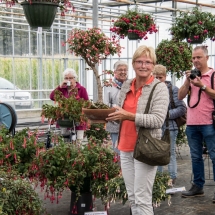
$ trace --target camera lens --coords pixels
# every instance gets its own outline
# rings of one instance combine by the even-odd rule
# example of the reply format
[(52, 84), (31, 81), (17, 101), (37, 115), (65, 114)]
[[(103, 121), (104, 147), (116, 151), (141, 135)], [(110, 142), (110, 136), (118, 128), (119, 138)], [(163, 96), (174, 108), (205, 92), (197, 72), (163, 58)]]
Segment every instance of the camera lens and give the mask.
[(191, 73), (190, 75), (190, 79), (194, 80), (196, 77), (196, 75)]

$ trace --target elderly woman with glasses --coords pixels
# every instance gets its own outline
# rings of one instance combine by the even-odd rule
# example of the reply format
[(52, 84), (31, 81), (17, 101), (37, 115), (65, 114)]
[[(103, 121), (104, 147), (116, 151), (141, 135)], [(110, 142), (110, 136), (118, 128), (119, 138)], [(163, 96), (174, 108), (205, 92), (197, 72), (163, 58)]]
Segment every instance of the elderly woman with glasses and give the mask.
[(54, 94), (55, 90), (57, 90), (61, 91), (63, 95), (67, 98), (69, 98), (72, 94), (74, 89), (77, 88), (78, 92), (77, 98), (82, 98), (86, 100), (89, 100), (87, 91), (86, 90), (81, 84), (77, 82), (77, 75), (75, 70), (71, 68), (67, 68), (63, 73), (63, 81), (57, 88), (52, 91), (50, 95), (50, 99), (54, 101)]
[(137, 139), (138, 131), (141, 126), (149, 129), (152, 136), (161, 140), (162, 132), (162, 126), (165, 120), (169, 103), (169, 94), (165, 83), (159, 83), (155, 88), (150, 104), (149, 112), (145, 115), (144, 113), (149, 97), (151, 91), (154, 85), (159, 82), (152, 74), (156, 60), (154, 48), (143, 45), (138, 47), (133, 56), (132, 61), (132, 65), (135, 72), (135, 78), (125, 81), (122, 86), (119, 96), (118, 106), (115, 107), (117, 111), (108, 115), (107, 121), (120, 121), (120, 126), (118, 142), (118, 148), (120, 151), (120, 157), (122, 173), (125, 183), (129, 201), (131, 205), (132, 215), (153, 215), (152, 196), (153, 185), (157, 169), (157, 166), (153, 166), (140, 162), (133, 158), (133, 153)]
[[(62, 92), (63, 96), (66, 96), (64, 97), (69, 98), (73, 93), (75, 88), (77, 91), (76, 99), (82, 98), (85, 100), (89, 100), (88, 94), (86, 90), (81, 84), (77, 82), (77, 75), (75, 70), (71, 68), (67, 68), (63, 73), (63, 80), (61, 84), (55, 89), (51, 92), (50, 97), (50, 99), (54, 101), (55, 99), (54, 100), (55, 91), (58, 90)], [(85, 130), (86, 126), (78, 126), (77, 125), (76, 130)], [(62, 129), (62, 134), (66, 134), (69, 133)], [(58, 125), (57, 126), (58, 128)]]

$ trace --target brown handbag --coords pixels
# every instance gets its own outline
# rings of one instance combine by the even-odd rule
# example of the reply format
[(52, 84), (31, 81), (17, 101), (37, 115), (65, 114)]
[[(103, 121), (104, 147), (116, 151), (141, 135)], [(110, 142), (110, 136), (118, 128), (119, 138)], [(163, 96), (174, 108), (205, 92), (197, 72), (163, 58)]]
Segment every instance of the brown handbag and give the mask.
[[(133, 155), (134, 158), (139, 161), (147, 164), (153, 166), (158, 166), (167, 165), (170, 161), (170, 136), (168, 120), (169, 121), (168, 113), (165, 120), (166, 124), (166, 129), (163, 136), (161, 139), (162, 140), (152, 137), (149, 131), (149, 129), (142, 127), (139, 128), (138, 136), (137, 139)], [(160, 82), (156, 84), (155, 85), (150, 94), (144, 114), (147, 114), (149, 110), (150, 103), (152, 98), (153, 92), (157, 84), (162, 83)]]
[[(178, 129), (185, 124), (186, 124), (187, 114), (186, 112), (184, 115), (174, 119), (175, 123), (176, 122)], [(173, 109), (175, 108), (175, 104), (173, 99), (173, 95), (172, 86), (170, 86), (169, 89), (170, 100), (171, 108)]]

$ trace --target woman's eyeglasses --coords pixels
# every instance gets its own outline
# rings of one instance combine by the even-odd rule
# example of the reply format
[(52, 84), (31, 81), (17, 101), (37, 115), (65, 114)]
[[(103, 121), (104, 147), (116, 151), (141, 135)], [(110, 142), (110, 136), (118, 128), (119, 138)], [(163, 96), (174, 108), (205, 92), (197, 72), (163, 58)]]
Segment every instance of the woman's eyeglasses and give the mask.
[(64, 80), (72, 80), (76, 77), (65, 77)]
[(153, 62), (147, 61), (145, 62), (141, 61), (134, 61), (134, 63), (138, 66), (143, 66), (143, 63), (145, 66), (149, 66), (154, 63), (151, 63)]

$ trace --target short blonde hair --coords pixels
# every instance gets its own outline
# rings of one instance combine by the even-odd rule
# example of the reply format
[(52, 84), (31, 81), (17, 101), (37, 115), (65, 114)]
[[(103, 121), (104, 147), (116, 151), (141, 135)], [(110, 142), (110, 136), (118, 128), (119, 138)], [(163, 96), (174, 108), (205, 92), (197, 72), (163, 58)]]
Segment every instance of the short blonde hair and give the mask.
[(156, 62), (156, 56), (155, 51), (153, 47), (148, 47), (144, 45), (142, 45), (138, 47), (135, 52), (132, 59), (132, 64), (134, 64), (135, 60), (143, 55), (147, 57), (151, 58), (152, 61), (155, 66)]
[(158, 64), (154, 66), (153, 75), (162, 75), (166, 76), (166, 69), (167, 71), (166, 67), (160, 64)]

